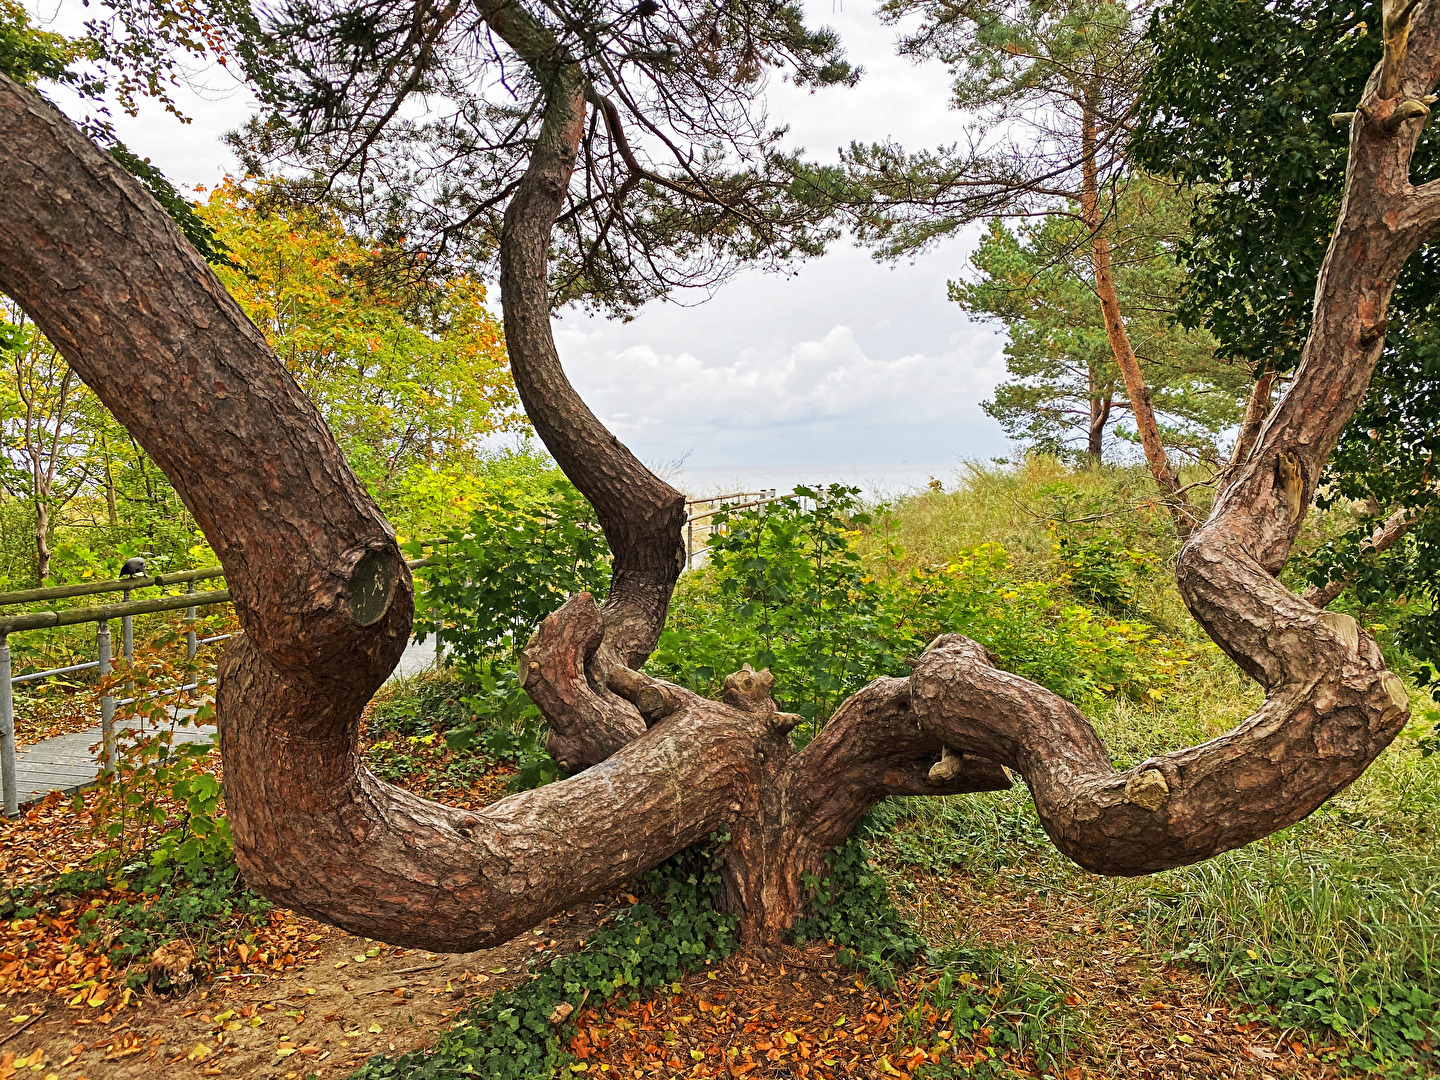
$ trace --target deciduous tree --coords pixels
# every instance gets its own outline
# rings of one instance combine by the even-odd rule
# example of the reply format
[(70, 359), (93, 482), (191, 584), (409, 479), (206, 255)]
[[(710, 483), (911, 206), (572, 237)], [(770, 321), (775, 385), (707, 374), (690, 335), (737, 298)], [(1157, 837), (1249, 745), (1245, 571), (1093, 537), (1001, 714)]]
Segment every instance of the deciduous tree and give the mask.
[(506, 358), (500, 321), (485, 307), (485, 285), (470, 274), (396, 278), (392, 249), (350, 234), (335, 211), (325, 206), (294, 205), (264, 182), (249, 189), (231, 181), (214, 190), (199, 214), (228, 252), (231, 264), (217, 270), (223, 282), (324, 416), (350, 464), (392, 520), (407, 536), (440, 523), (416, 518), (416, 496), (435, 475), (463, 474), (475, 465), (489, 436), (524, 428)]
[(0, 486), (13, 497), (27, 501), (33, 509), (36, 583), (43, 584), (50, 573), (55, 517), (83, 489), (94, 467), (91, 440), (81, 421), (89, 392), (60, 354), (24, 315), (7, 302), (0, 306), (0, 316), (9, 316), (12, 321), (0, 318), (0, 356), (6, 365), (0, 377), (0, 431), (5, 459), (0, 468)]

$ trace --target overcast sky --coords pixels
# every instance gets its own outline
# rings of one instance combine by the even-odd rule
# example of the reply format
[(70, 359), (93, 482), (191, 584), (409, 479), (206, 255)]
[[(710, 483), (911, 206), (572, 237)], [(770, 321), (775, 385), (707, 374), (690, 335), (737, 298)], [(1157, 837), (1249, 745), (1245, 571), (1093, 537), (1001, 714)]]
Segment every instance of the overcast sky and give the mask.
[[(571, 379), (598, 415), (645, 460), (659, 463), (688, 454), (690, 465), (940, 463), (1005, 454), (1009, 446), (1001, 430), (978, 407), (1003, 375), (1003, 339), (993, 328), (973, 323), (946, 298), (946, 280), (964, 272), (973, 233), (895, 267), (877, 264), (864, 252), (842, 245), (787, 277), (757, 272), (741, 274), (698, 307), (658, 302), (628, 324), (566, 314), (555, 327), (559, 351)], [(825, 161), (851, 140), (895, 139), (915, 148), (950, 142), (957, 137), (959, 116), (947, 108), (948, 81), (939, 66), (916, 66), (893, 55), (894, 30), (878, 24), (871, 0), (811, 2), (812, 21), (833, 24), (866, 72), (858, 87), (810, 93), (776, 85), (770, 96), (771, 122), (789, 124), (793, 143)], [(135, 119), (120, 115), (115, 122), (123, 141), (183, 186), (212, 185), (236, 166), (219, 137), (250, 116), (250, 96), (222, 69), (213, 69), (176, 95), (192, 122), (184, 125), (151, 104)], [(36, 16), (72, 33), (86, 12), (77, 0), (30, 0)]]

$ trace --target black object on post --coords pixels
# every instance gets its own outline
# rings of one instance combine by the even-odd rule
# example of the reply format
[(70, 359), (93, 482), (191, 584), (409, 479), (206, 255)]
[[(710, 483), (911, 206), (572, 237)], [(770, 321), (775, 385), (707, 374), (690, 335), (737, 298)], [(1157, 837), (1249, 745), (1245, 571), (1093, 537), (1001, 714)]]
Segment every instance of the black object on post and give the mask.
[(136, 577), (144, 575), (146, 566), (145, 559), (139, 556), (135, 556), (126, 560), (121, 569), (118, 576), (122, 578), (127, 577)]

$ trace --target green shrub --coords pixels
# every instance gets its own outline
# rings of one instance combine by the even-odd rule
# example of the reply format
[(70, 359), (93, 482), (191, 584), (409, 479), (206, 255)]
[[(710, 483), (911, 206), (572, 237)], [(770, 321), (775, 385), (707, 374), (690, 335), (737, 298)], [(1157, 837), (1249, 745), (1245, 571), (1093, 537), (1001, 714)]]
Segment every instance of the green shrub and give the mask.
[[(105, 772), (104, 746), (96, 747), (102, 770), (89, 806), (89, 834), (107, 845), (89, 861), (114, 877), (146, 871), (145, 888), (152, 888), (167, 879), (175, 865), (197, 874), (202, 868), (231, 865), (233, 854), (228, 822), (221, 812), (222, 788), (212, 757), (219, 735), (198, 742), (176, 739), (176, 733), (194, 725), (214, 723), (214, 702), (164, 692), (187, 683), (214, 679), (216, 660), (212, 649), (185, 659), (183, 624), (176, 622), (137, 647), (132, 663), (121, 659), (95, 689), (96, 713), (100, 695), (134, 696), (128, 705), (118, 705), (115, 715), (116, 768)], [(86, 811), (85, 795), (77, 792), (71, 805), (77, 817)], [(131, 717), (143, 720), (145, 726), (120, 726)]]
[[(539, 712), (525, 693), (513, 669), (518, 653), (540, 622), (576, 591), (589, 591), (603, 598), (610, 578), (610, 552), (590, 506), (558, 470), (551, 468), (487, 476), (476, 483), (480, 496), (465, 526), (449, 531), (428, 565), (416, 571), (421, 586), (416, 607), (417, 641), (435, 629), (463, 686), (442, 701), (416, 703), (433, 731), (442, 732), (452, 751), (479, 750), (494, 760), (511, 761), (519, 770), (509, 782), (512, 791), (532, 788), (558, 778), (560, 771), (545, 749), (546, 731)], [(404, 770), (403, 752), (390, 767)], [(418, 555), (419, 544), (406, 549)]]
[(1118, 536), (1106, 529), (1088, 536), (1067, 535), (1056, 527), (1055, 532), (1056, 557), (1062, 575), (1058, 584), (1066, 585), (1079, 600), (1113, 613), (1133, 610), (1137, 599), (1136, 578), (1153, 574), (1159, 561), (1153, 554), (1126, 547)]
[(462, 700), (471, 690), (471, 686), (451, 671), (428, 671), (394, 678), (376, 696), (367, 716), (367, 727), (372, 737), (392, 734), (404, 736), (426, 736), (445, 733), (470, 721), (472, 713)]
[(906, 675), (905, 656), (916, 655), (939, 633), (960, 632), (988, 647), (1004, 667), (1045, 686), (1084, 708), (1119, 694), (1144, 703), (1158, 700), (1192, 659), (1191, 650), (1141, 620), (1120, 620), (1072, 601), (1062, 584), (1022, 579), (1001, 546), (985, 543), (937, 565), (904, 569), (904, 553), (886, 546), (866, 561), (853, 543), (872, 520), (857, 507), (855, 489), (833, 486), (825, 491), (796, 490), (815, 504), (808, 510), (797, 496), (766, 508), (716, 516), (724, 531), (711, 540), (711, 566), (684, 578), (648, 671), (711, 696), (717, 696), (722, 678), (745, 663), (770, 668), (776, 677), (775, 699), (783, 709), (806, 716), (810, 736), (845, 698), (879, 675)]
[(878, 675), (903, 671), (904, 651), (914, 646), (913, 636), (895, 625), (886, 590), (864, 567), (851, 542), (857, 529), (871, 523), (857, 502), (858, 489), (834, 485), (823, 490), (800, 487), (790, 496), (759, 510), (717, 513), (702, 588), (681, 590), (648, 670), (711, 696), (718, 696), (720, 679), (745, 663), (770, 668), (777, 678), (776, 699), (783, 709), (805, 716), (810, 736), (843, 699)]
[(795, 924), (794, 935), (798, 941), (829, 940), (842, 947), (841, 960), (864, 968), (872, 980), (885, 987), (894, 985), (894, 967), (909, 967), (927, 946), (924, 938), (904, 921), (891, 903), (884, 878), (871, 868), (867, 850), (860, 835), (863, 825), (850, 839), (828, 856), (823, 876), (805, 875), (802, 883), (811, 893), (811, 912)]
[(506, 783), (510, 791), (530, 790), (561, 777), (558, 765), (546, 750), (547, 729), (540, 713), (520, 684), (518, 676), (510, 666), (493, 662), (472, 669), (470, 673), (476, 684), (462, 702), (476, 717), (472, 724), (450, 731), (445, 738), (452, 750), (463, 750), (477, 744), (493, 759), (513, 763), (519, 771)]
[[(610, 552), (589, 504), (557, 470), (536, 477), (488, 479), (479, 485), (480, 496), (465, 526), (448, 531), (428, 564), (416, 572), (423, 587), (418, 597), (415, 623), (419, 641), (438, 625), (437, 637), (463, 672), (483, 665), (497, 653), (515, 655), (535, 628), (572, 593), (587, 590), (603, 597), (610, 578)], [(422, 548), (412, 543), (406, 551), (417, 556)]]

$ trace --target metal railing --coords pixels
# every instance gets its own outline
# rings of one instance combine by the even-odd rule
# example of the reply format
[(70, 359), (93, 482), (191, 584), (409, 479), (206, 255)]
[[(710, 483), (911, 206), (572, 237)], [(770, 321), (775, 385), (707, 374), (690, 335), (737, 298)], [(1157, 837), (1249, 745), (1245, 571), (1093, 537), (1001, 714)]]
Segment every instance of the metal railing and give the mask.
[[(713, 526), (701, 524), (701, 540), (705, 542), (704, 546), (696, 547), (696, 524), (706, 521), (723, 512), (747, 509), (769, 504), (790, 496), (777, 496), (775, 488), (755, 491), (744, 491), (686, 500), (687, 516), (685, 537), (686, 555), (686, 569), (693, 568), (696, 558), (709, 550), (708, 538), (713, 534)], [(706, 511), (698, 513), (691, 508), (712, 507)]]
[[(39, 681), (62, 675), (97, 669), (102, 682), (112, 670), (111, 620), (121, 620), (121, 651), (127, 661), (133, 661), (133, 616), (185, 608), (187, 621), (186, 646), (187, 661), (194, 659), (200, 645), (215, 643), (233, 635), (226, 634), (198, 640), (194, 627), (198, 609), (231, 601), (229, 589), (196, 593), (195, 582), (223, 577), (223, 569), (215, 567), (144, 578), (132, 578), (4, 593), (0, 593), (0, 606), (115, 592), (123, 594), (121, 603), (48, 611), (32, 612), (0, 617), (0, 786), (3, 790), (3, 814), (12, 818), (19, 810), (14, 723), (14, 685)], [(13, 676), (9, 637), (12, 633), (96, 622), (96, 661)], [(117, 757), (114, 727), (115, 707), (135, 702), (134, 682), (126, 684), (131, 696), (118, 701), (110, 694), (103, 695), (100, 704), (104, 769), (113, 772)], [(129, 599), (134, 589), (181, 584), (188, 584), (187, 593), (135, 601)], [(203, 683), (198, 679), (181, 687), (153, 692), (146, 697), (198, 689)]]
[[(18, 814), (17, 767), (14, 722), (13, 685), (97, 669), (102, 682), (112, 670), (111, 620), (121, 620), (122, 655), (133, 663), (133, 616), (185, 608), (188, 627), (186, 634), (186, 660), (193, 661), (199, 647), (231, 638), (231, 633), (198, 639), (194, 627), (198, 609), (232, 601), (229, 589), (196, 593), (195, 582), (223, 578), (223, 568), (212, 567), (160, 575), (0, 593), (0, 607), (112, 592), (122, 592), (121, 603), (53, 611), (30, 612), (0, 617), (0, 789), (4, 789), (0, 807), (7, 818)], [(97, 660), (13, 677), (9, 637), (12, 633), (95, 622)], [(130, 696), (117, 701), (112, 695), (103, 695), (100, 704), (105, 770), (114, 771), (117, 756), (114, 729), (115, 708), (137, 701), (134, 682), (126, 683)], [(185, 594), (132, 601), (129, 596), (136, 589), (183, 584), (189, 585)], [(142, 695), (148, 698), (197, 690), (212, 680), (196, 681)], [(411, 570), (429, 564), (429, 558), (406, 561)], [(440, 539), (423, 541), (429, 547), (447, 542)]]

